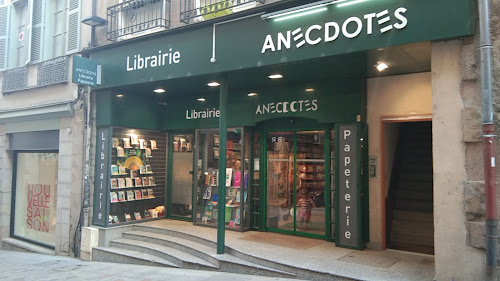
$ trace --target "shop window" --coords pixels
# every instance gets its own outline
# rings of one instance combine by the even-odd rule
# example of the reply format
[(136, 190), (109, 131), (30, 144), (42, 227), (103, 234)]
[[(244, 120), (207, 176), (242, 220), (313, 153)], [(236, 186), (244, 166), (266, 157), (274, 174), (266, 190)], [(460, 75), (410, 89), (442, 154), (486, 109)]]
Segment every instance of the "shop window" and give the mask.
[(17, 152), (15, 155), (15, 162), (13, 218), (13, 227), (12, 236), (42, 244), (51, 247), (55, 247), (56, 231), (56, 206), (58, 163), (58, 152)]
[(217, 130), (198, 130), (196, 136), (197, 179), (195, 216), (194, 220), (196, 224), (216, 226), (218, 221), (219, 185), (219, 181), (225, 181), (226, 195), (225, 218), (226, 228), (230, 229), (245, 230), (249, 229), (250, 224), (250, 220), (248, 216), (249, 204), (249, 172), (250, 164), (249, 154), (246, 150), (249, 144), (249, 134), (243, 132), (243, 129), (228, 129), (226, 148), (227, 168), (224, 173), (220, 173), (218, 166), (220, 155), (219, 151), (222, 144), (219, 139), (219, 135)]
[(109, 195), (110, 205), (108, 219), (108, 224), (116, 224), (120, 223), (140, 221), (153, 218), (163, 217), (165, 213), (164, 201), (165, 197), (166, 153), (166, 137), (163, 133), (154, 131), (138, 130), (115, 128), (113, 130), (111, 159), (110, 170), (110, 187)]

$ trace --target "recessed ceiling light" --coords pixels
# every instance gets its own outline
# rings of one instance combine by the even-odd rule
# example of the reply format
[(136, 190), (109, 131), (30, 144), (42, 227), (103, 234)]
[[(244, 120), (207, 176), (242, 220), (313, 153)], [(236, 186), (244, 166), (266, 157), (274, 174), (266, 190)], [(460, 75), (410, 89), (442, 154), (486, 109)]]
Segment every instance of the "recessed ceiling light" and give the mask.
[(388, 65), (386, 63), (382, 62), (378, 62), (376, 66), (377, 70), (380, 72), (388, 68)]
[(271, 79), (279, 79), (284, 77), (280, 74), (274, 74), (267, 76)]
[(304, 90), (307, 92), (314, 92), (314, 88), (308, 88)]
[(123, 94), (118, 94), (115, 96), (119, 98), (123, 97)]
[(216, 81), (212, 81), (214, 82), (209, 82), (207, 85), (211, 87), (215, 87), (220, 86), (220, 85), (221, 84)]
[(201, 102), (205, 101), (207, 99), (203, 98), (198, 98), (197, 100)]
[(257, 93), (253, 92), (252, 92), (247, 95), (249, 96), (257, 96)]
[(165, 93), (165, 89), (161, 88), (158, 88), (153, 91), (156, 93)]

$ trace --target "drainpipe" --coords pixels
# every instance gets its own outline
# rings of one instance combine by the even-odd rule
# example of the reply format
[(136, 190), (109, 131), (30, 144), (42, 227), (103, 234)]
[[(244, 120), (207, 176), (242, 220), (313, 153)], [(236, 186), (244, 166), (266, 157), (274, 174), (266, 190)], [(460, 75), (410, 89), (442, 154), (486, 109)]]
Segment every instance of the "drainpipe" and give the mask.
[(497, 280), (497, 245), (498, 241), (496, 196), (495, 173), (495, 161), (494, 146), (495, 128), (493, 120), (492, 85), (491, 54), (491, 46), (490, 36), (488, 0), (478, 0), (480, 33), (480, 43), (479, 47), (480, 59), (480, 73), (482, 97), (482, 123), (484, 158), (485, 196), (486, 213), (485, 224), (486, 256), (486, 280), (490, 281)]

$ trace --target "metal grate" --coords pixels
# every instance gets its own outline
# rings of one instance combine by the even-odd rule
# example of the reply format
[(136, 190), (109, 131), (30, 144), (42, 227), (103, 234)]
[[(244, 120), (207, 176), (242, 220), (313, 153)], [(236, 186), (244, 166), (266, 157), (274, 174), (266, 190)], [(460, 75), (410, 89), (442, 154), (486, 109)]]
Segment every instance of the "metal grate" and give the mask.
[(107, 8), (107, 40), (115, 41), (120, 37), (128, 35), (132, 35), (155, 28), (170, 28), (170, 0), (130, 0)]
[(190, 24), (188, 23), (212, 19), (218, 17), (253, 8), (260, 4), (264, 4), (266, 0), (180, 0), (181, 5), (180, 14), (180, 20), (185, 23)]
[(63, 57), (58, 57), (38, 64), (38, 73), (37, 86), (45, 86), (59, 83), (68, 82), (68, 57), (62, 56)]
[(4, 93), (16, 91), (24, 89), (28, 88), (27, 87), (27, 74), (28, 68), (26, 65), (25, 67), (15, 68), (16, 69), (6, 70), (3, 74), (3, 79), (2, 92)]

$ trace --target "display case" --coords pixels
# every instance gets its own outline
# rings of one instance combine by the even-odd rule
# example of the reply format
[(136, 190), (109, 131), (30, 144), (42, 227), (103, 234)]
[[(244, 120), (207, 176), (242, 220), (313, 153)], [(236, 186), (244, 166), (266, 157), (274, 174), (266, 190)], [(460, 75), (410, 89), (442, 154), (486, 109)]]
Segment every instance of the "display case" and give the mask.
[(250, 219), (248, 215), (249, 203), (249, 165), (250, 161), (247, 149), (249, 145), (249, 135), (241, 128), (235, 129), (228, 129), (227, 135), (226, 150), (227, 167), (225, 173), (220, 173), (218, 166), (220, 157), (219, 150), (221, 145), (219, 138), (218, 130), (200, 130), (196, 131), (196, 154), (195, 159), (197, 159), (196, 174), (197, 181), (195, 199), (196, 205), (194, 219), (195, 224), (216, 226), (218, 221), (219, 187), (219, 180), (225, 181), (224, 185), (226, 189), (225, 206), (225, 218), (226, 228), (237, 230), (248, 230), (250, 226)]
[(109, 186), (109, 205), (108, 224), (117, 224), (154, 218), (163, 217), (165, 212), (164, 204), (165, 194), (164, 196), (166, 155), (166, 137), (164, 133), (153, 131), (127, 129), (121, 128), (113, 128), (112, 135), (112, 143)]

